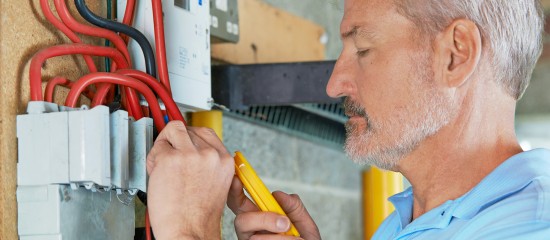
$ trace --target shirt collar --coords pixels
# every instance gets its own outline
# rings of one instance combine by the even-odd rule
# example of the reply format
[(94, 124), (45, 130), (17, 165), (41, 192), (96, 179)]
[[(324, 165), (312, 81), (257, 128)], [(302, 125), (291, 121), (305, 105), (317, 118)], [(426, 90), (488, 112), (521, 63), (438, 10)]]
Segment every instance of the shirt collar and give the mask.
[[(530, 183), (534, 178), (544, 175), (549, 175), (548, 170), (550, 167), (550, 151), (545, 149), (536, 149), (515, 155), (508, 159), (500, 165), (488, 175), (477, 185), (471, 190), (459, 198), (454, 200), (450, 200), (426, 213), (415, 220), (410, 228), (403, 232), (403, 234), (423, 229), (434, 228), (444, 228), (450, 223), (453, 217), (464, 219), (470, 219), (493, 202), (506, 196), (514, 193), (522, 189)], [(393, 195), (388, 199), (395, 207), (401, 230), (405, 228), (411, 223), (413, 207), (413, 189), (410, 187), (403, 192)]]
[(402, 192), (394, 195), (387, 199), (395, 206), (397, 216), (399, 220), (401, 229), (402, 229), (410, 223), (412, 218), (413, 202), (413, 196), (412, 187), (409, 188)]

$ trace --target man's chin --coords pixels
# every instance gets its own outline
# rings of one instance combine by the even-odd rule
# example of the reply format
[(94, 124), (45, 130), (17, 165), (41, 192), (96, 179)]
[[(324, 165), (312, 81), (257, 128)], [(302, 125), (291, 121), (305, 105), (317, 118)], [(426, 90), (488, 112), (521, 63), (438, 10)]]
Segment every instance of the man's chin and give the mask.
[(402, 154), (397, 154), (397, 151), (393, 151), (383, 150), (381, 146), (369, 146), (368, 142), (368, 138), (364, 136), (350, 136), (346, 139), (345, 148), (345, 152), (348, 158), (357, 164), (362, 165), (372, 165), (377, 167), (381, 169), (394, 171), (398, 162), (402, 158)]
[(355, 163), (360, 165), (364, 165), (375, 166), (380, 169), (392, 171), (395, 171), (398, 161), (383, 161), (379, 159), (376, 159), (372, 157), (358, 156), (352, 156), (349, 154), (347, 154), (350, 159)]

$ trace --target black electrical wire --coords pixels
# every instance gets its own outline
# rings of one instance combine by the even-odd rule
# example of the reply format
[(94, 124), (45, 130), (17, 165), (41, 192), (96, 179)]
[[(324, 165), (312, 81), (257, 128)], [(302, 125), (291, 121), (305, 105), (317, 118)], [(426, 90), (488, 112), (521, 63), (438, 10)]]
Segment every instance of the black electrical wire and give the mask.
[(94, 25), (111, 30), (116, 32), (120, 32), (130, 37), (135, 40), (140, 46), (143, 52), (145, 60), (146, 72), (150, 75), (156, 78), (156, 66), (155, 57), (151, 46), (147, 39), (142, 33), (135, 29), (131, 27), (121, 23), (114, 21), (109, 20), (96, 15), (88, 8), (84, 0), (74, 0), (77, 10), (84, 19)]
[(143, 192), (144, 191), (139, 190), (137, 194), (138, 197), (141, 202), (146, 206), (147, 206), (147, 193)]

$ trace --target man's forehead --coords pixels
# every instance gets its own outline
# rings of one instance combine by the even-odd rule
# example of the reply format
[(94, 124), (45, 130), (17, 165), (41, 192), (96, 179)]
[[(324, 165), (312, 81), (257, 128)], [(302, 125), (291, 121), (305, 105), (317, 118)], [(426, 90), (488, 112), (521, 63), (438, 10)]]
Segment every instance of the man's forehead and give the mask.
[(393, 5), (395, 0), (344, 0), (344, 13), (348, 12), (349, 11), (359, 11), (366, 10), (366, 8), (377, 8), (382, 7), (386, 8)]
[(393, 0), (345, 0), (344, 16), (342, 20), (340, 28), (342, 36), (351, 34), (362, 33), (366, 33), (371, 32), (368, 30), (373, 30), (370, 25), (374, 26), (377, 20), (389, 10), (393, 5)]

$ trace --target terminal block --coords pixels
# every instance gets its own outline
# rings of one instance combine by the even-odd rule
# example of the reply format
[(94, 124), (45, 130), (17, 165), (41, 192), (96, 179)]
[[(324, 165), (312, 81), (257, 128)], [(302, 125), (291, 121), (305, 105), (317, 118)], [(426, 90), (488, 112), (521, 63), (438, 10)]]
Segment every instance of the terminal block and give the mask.
[(81, 110), (69, 111), (69, 122), (68, 126), (69, 130), (69, 179), (74, 189), (80, 186), (84, 186), (89, 189), (93, 190), (97, 187), (107, 189), (111, 187), (110, 157), (109, 108), (105, 106), (98, 106), (91, 109), (84, 108)]
[(18, 158), (17, 190), (19, 235), (21, 240), (104, 239), (132, 239), (134, 234), (134, 211), (133, 198), (138, 190), (147, 191), (146, 157), (153, 144), (153, 119), (143, 118), (137, 121), (130, 117), (126, 111), (117, 111), (110, 113), (108, 107), (100, 106), (89, 109), (85, 106), (78, 108), (59, 107), (55, 104), (35, 101), (28, 104), (27, 114), (17, 116)]
[(50, 184), (69, 184), (69, 171), (68, 112), (59, 112), (59, 108), (56, 104), (44, 102), (30, 102), (27, 110), (29, 114), (17, 116), (18, 159), (17, 169), (18, 167), (17, 181), (18, 185), (24, 185), (28, 186)]
[(111, 161), (111, 184), (116, 190), (118, 194), (121, 194), (123, 189), (128, 189), (129, 183), (128, 184), (129, 178), (129, 123), (128, 112), (119, 110), (110, 114), (110, 139)]
[(130, 122), (130, 131), (129, 140), (130, 144), (129, 148), (130, 156), (130, 168), (129, 187), (133, 194), (137, 189), (147, 193), (147, 183), (146, 160), (147, 155), (153, 144), (153, 120), (150, 118), (143, 118), (139, 120)]

